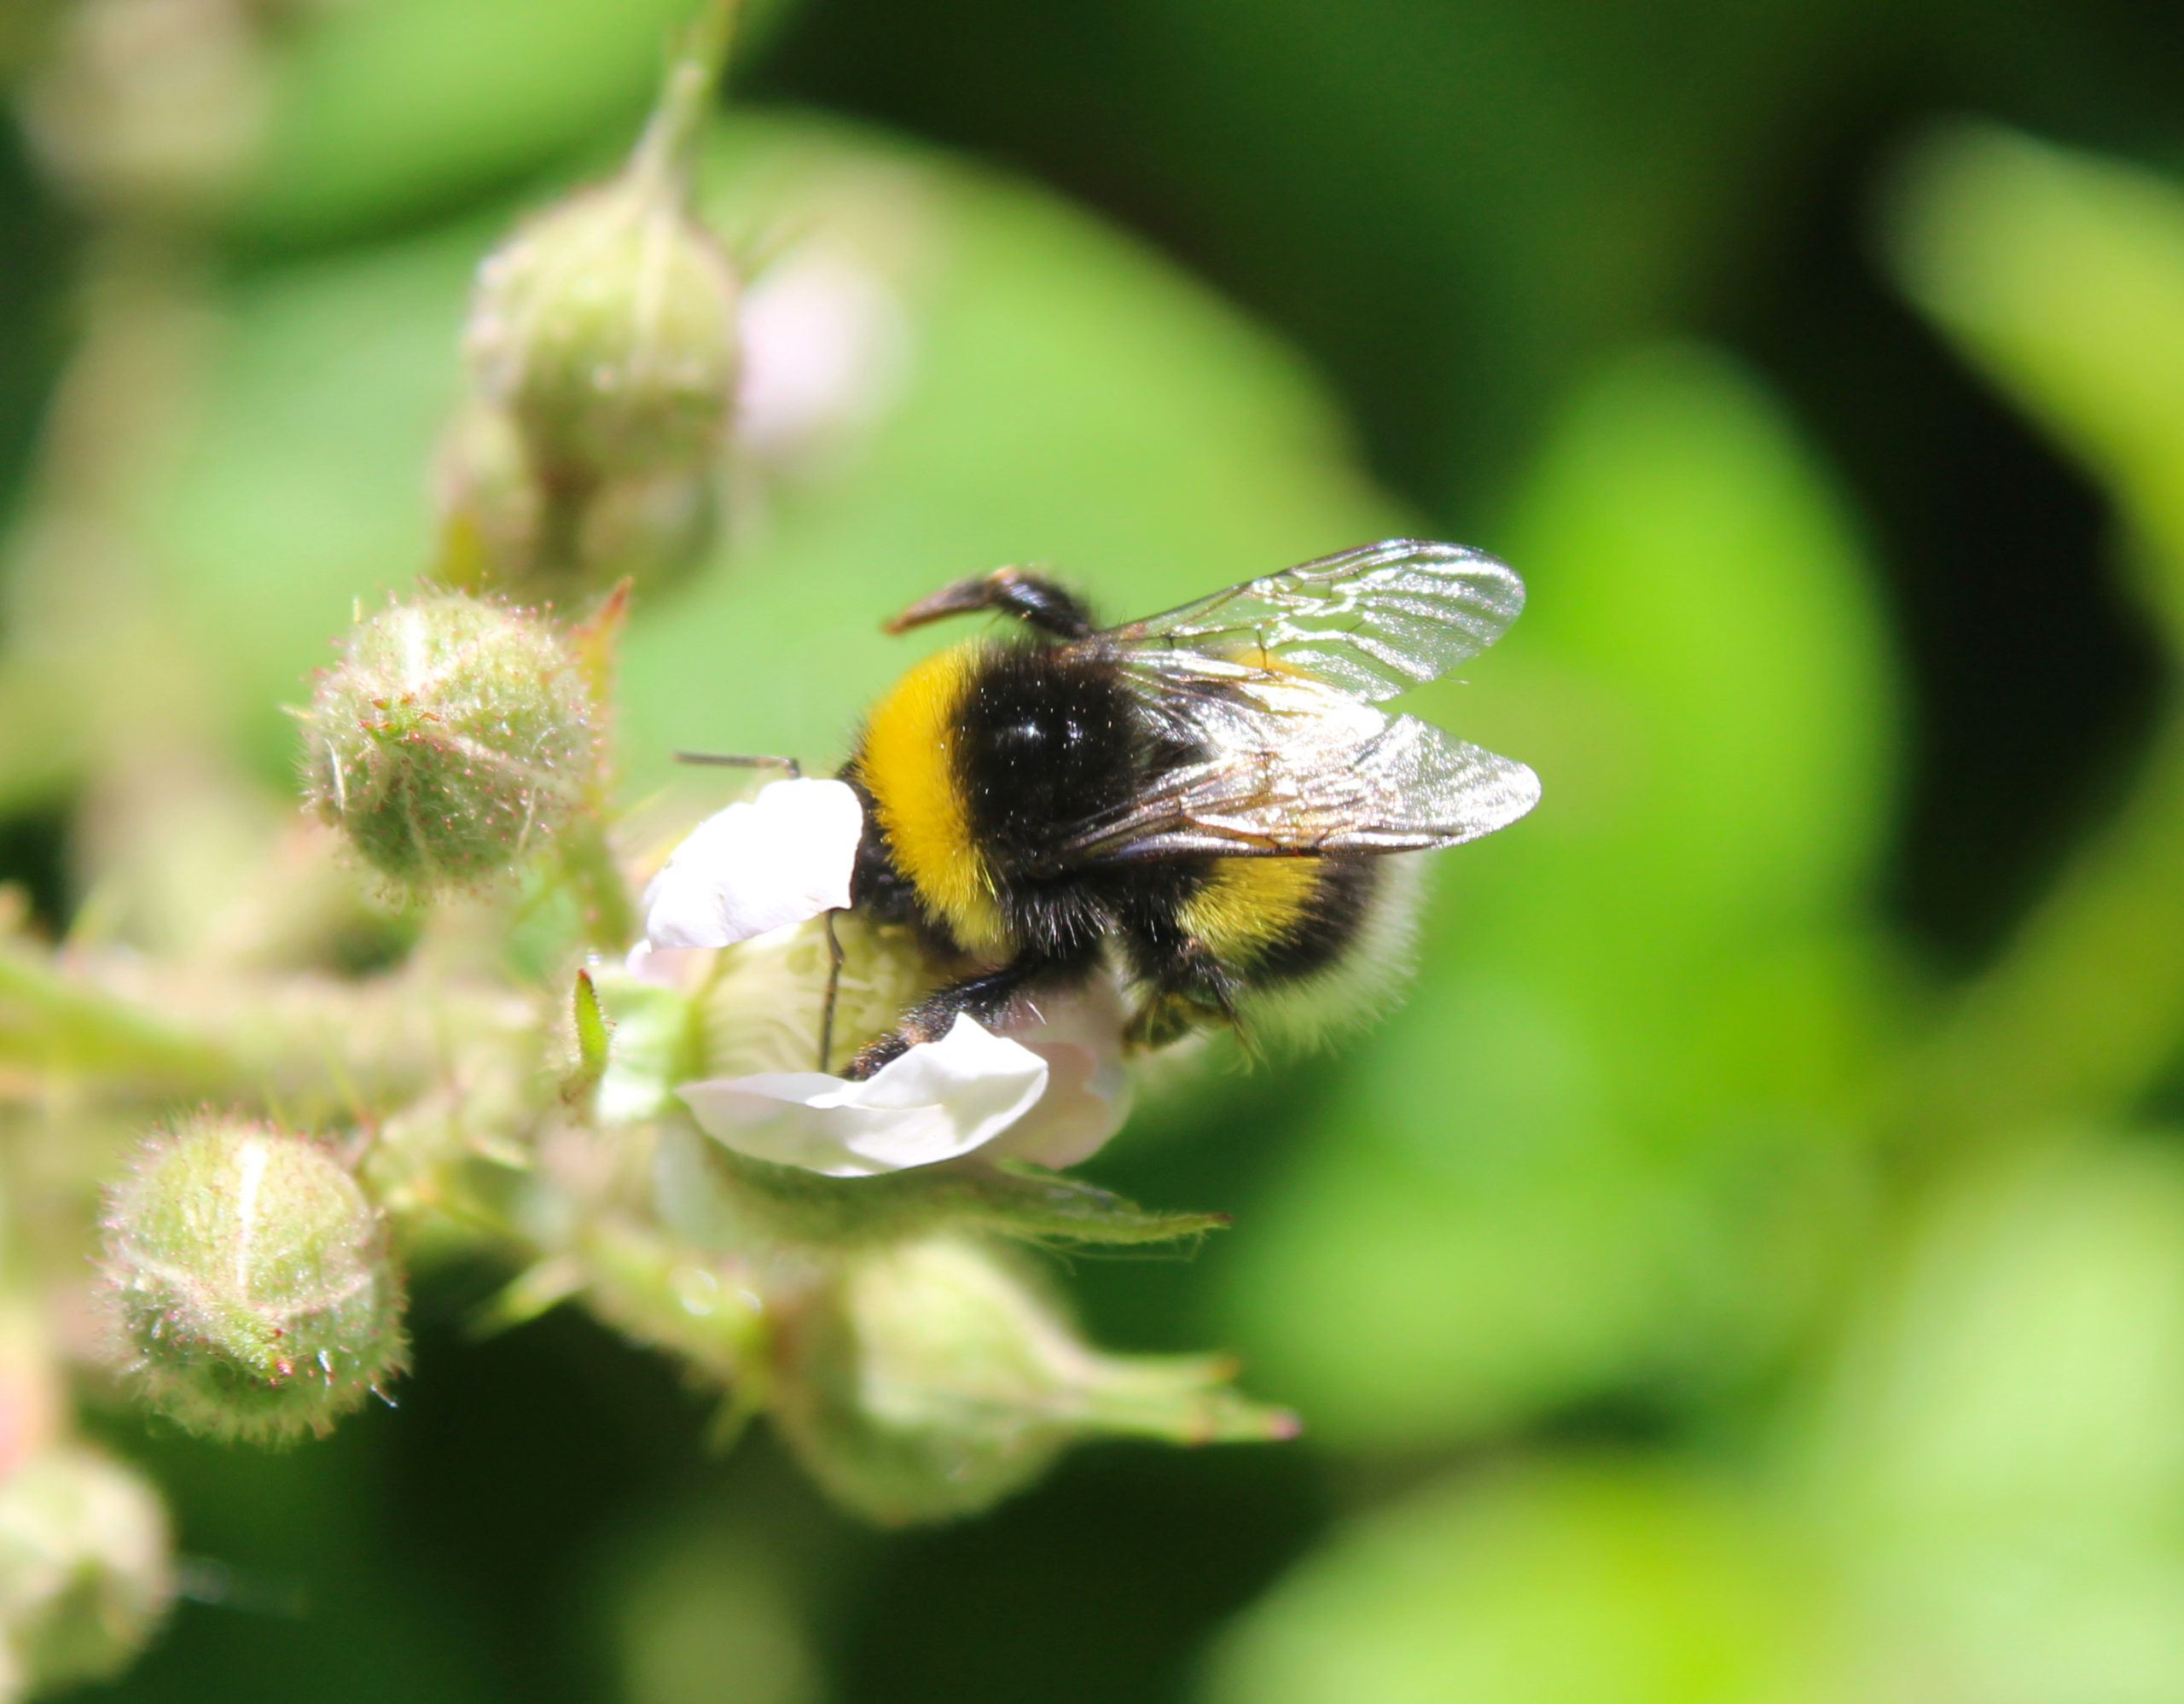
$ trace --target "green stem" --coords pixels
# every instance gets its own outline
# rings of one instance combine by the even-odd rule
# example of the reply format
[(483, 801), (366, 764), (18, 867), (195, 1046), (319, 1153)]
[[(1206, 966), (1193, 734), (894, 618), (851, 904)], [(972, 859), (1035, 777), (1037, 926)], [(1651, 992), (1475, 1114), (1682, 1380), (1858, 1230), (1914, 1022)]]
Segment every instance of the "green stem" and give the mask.
[(641, 926), (638, 913), (610, 844), (602, 819), (593, 814), (584, 814), (565, 832), (561, 840), (561, 859), (583, 909), (586, 942), (604, 954), (620, 955), (636, 940)]
[(741, 0), (706, 0), (667, 71), (653, 113), (631, 156), (630, 176), (681, 187), (694, 163), (698, 139), (712, 107), (713, 94), (726, 68)]
[(239, 1075), (238, 1063), (220, 1048), (84, 980), (67, 976), (51, 962), (18, 947), (0, 948), (0, 1055), (47, 1067), (119, 1074), (131, 1079), (131, 1087), (207, 1092), (232, 1085)]

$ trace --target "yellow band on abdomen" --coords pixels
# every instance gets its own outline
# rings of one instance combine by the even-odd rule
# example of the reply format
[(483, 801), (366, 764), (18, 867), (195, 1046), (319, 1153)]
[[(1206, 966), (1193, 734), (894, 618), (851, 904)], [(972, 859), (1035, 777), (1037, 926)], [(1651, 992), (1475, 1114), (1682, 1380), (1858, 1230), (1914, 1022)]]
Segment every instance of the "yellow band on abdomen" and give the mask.
[(1223, 962), (1242, 969), (1295, 936), (1310, 914), (1321, 873), (1321, 861), (1311, 858), (1238, 857), (1216, 858), (1207, 879), (1178, 908), (1181, 924)]

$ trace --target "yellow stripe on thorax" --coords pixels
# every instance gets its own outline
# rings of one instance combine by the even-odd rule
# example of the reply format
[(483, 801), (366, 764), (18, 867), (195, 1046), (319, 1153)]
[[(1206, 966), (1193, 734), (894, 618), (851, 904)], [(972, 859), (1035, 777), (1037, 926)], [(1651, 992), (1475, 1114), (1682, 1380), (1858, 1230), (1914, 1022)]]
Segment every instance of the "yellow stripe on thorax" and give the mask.
[(937, 652), (913, 666), (872, 711), (866, 726), (860, 770), (898, 866), (929, 908), (943, 918), (965, 949), (982, 954), (1005, 955), (1012, 945), (995, 899), (992, 873), (973, 838), (967, 800), (957, 772), (956, 745), (961, 708), (970, 687), (978, 648), (974, 642)]
[(1319, 859), (1302, 857), (1234, 857), (1215, 858), (1208, 879), (1179, 907), (1179, 922), (1223, 962), (1243, 969), (1293, 935), (1310, 911), (1322, 869)]

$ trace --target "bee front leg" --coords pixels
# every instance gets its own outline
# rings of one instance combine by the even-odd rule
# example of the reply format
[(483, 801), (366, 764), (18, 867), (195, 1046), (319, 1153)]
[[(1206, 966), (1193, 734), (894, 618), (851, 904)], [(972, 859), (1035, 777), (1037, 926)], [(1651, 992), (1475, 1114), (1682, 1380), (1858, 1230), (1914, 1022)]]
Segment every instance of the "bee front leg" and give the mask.
[(1033, 984), (1054, 974), (1057, 968), (1052, 961), (1035, 958), (1019, 961), (941, 988), (906, 1010), (895, 1030), (868, 1044), (851, 1061), (844, 1073), (851, 1080), (864, 1080), (918, 1043), (938, 1040), (949, 1032), (958, 1015), (966, 1015), (990, 1028), (1002, 1020)]

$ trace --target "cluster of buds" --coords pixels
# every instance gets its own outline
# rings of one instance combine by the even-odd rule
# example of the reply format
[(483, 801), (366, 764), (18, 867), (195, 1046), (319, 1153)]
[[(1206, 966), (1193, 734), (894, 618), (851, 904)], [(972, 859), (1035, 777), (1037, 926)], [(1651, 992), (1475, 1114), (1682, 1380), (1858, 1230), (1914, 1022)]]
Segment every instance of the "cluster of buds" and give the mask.
[[(1064, 1174), (1118, 1131), (1130, 1107), (1118, 992), (1098, 983), (987, 1028), (967, 1015), (858, 1079), (847, 1065), (932, 986), (933, 967), (911, 933), (849, 910), (865, 807), (845, 782), (798, 777), (717, 812), (654, 869), (642, 903), (608, 835), (604, 682), (625, 594), (583, 595), (685, 565), (710, 539), (739, 363), (735, 276), (688, 208), (689, 156), (733, 6), (717, 0), (626, 170), (521, 227), (480, 273), (467, 344), (469, 388), (443, 447), (441, 584), (358, 618), (299, 717), (307, 808), (416, 920), (422, 945), (404, 963), (316, 996), (357, 1018), (371, 997), (413, 997), (438, 1036), (529, 1029), (503, 1059), (450, 1044), (427, 1069), (372, 1070), (376, 1030), (345, 1025), (340, 1091), (311, 1097), (339, 1127), (299, 1133), (235, 1111), (176, 1119), (148, 1135), (106, 1200), (102, 1274), (114, 1352), (151, 1406), (196, 1434), (276, 1445), (322, 1432), (404, 1369), (403, 1291), (391, 1219), (415, 1259), (453, 1224), (520, 1271), (493, 1311), (507, 1323), (572, 1298), (729, 1393), (733, 1415), (765, 1410), (816, 1477), (845, 1505), (886, 1523), (950, 1518), (985, 1507), (1036, 1474), (1075, 1438), (1125, 1434), (1192, 1443), (1288, 1436), (1294, 1421), (1238, 1397), (1223, 1362), (1095, 1353), (1001, 1241), (1148, 1243), (1203, 1233), (1214, 1218), (1149, 1213)], [(83, 1499), (108, 1513), (79, 1523), (96, 1598), (0, 1600), (0, 1628), (25, 1672), (84, 1676), (155, 1620), (166, 1601), (164, 1535), (84, 1458), (68, 1458)], [(240, 1067), (221, 1096), (237, 1108), (290, 1104), (276, 1074)], [(44, 1502), (0, 1479), (0, 1550)], [(798, 439), (821, 411), (778, 405), (781, 443)], [(496, 911), (494, 884), (527, 875), (519, 901)], [(845, 294), (811, 271), (813, 300)]]
[(718, 242), (691, 212), (689, 176), (699, 125), (724, 41), (725, 19), (673, 67), (658, 113), (624, 170), (611, 181), (572, 195), (520, 226), (480, 269), (465, 339), (470, 388), (442, 443), (437, 481), (443, 532), (439, 574), (451, 583), (576, 590), (630, 578), (644, 585), (668, 579), (701, 558), (715, 534), (722, 461), (734, 410), (738, 361), (737, 278)]

